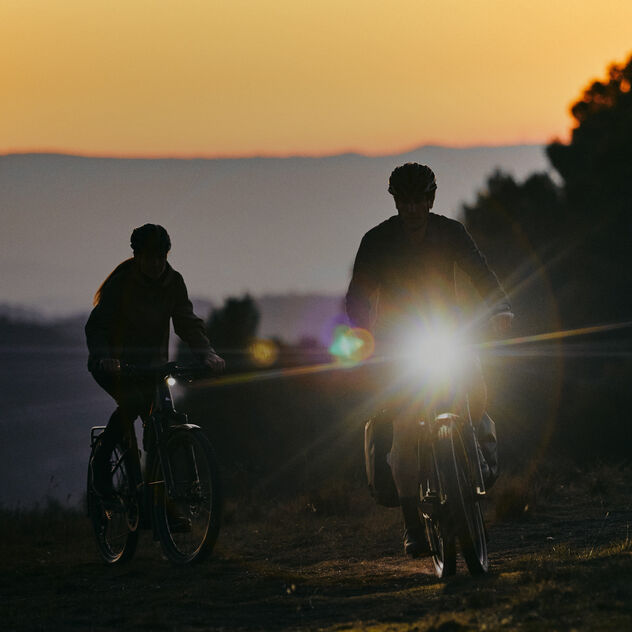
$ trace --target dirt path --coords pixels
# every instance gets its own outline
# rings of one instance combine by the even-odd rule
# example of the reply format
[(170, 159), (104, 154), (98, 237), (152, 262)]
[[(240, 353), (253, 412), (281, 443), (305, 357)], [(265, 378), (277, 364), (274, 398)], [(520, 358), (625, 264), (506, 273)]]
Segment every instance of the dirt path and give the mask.
[(174, 568), (162, 558), (159, 550), (146, 536), (134, 561), (121, 568), (108, 568), (98, 563), (86, 520), (78, 516), (29, 516), (13, 517), (17, 530), (5, 535), (2, 556), (4, 567), (0, 581), (0, 601), (4, 630), (168, 630), (172, 631), (313, 629), (442, 630), (494, 629), (549, 630), (632, 629), (632, 549), (629, 536), (632, 507), (625, 487), (590, 499), (586, 486), (557, 490), (551, 499), (527, 519), (501, 522), (490, 526), (490, 555), (492, 571), (486, 578), (472, 579), (460, 563), (456, 578), (443, 582), (434, 578), (429, 560), (409, 561), (402, 556), (398, 512), (364, 505), (328, 516), (303, 500), (273, 509), (263, 518), (246, 520), (237, 508), (228, 512), (229, 523), (224, 526), (212, 561), (192, 568)]

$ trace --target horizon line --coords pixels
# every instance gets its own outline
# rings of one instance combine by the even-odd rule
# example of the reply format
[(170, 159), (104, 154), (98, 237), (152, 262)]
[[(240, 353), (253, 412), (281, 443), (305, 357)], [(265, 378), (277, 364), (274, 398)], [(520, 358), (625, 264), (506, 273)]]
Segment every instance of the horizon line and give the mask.
[(379, 153), (365, 152), (352, 149), (331, 153), (262, 153), (240, 154), (174, 153), (125, 153), (89, 152), (77, 151), (52, 148), (45, 148), (21, 150), (8, 150), (0, 153), (0, 157), (19, 156), (54, 156), (93, 159), (134, 160), (230, 160), (267, 159), (285, 160), (290, 159), (318, 159), (333, 158), (345, 156), (357, 156), (363, 158), (385, 158), (399, 156), (430, 148), (457, 150), (521, 147), (545, 147), (552, 142), (561, 140), (556, 138), (546, 142), (488, 143), (474, 144), (444, 144), (432, 142), (412, 146), (401, 151)]

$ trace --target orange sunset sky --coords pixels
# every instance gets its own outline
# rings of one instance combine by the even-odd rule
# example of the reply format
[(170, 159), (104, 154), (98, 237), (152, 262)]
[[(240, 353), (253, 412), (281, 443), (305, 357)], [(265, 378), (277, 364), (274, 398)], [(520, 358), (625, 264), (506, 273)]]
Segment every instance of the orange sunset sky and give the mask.
[(632, 3), (628, 0), (408, 0), (389, 2), (370, 0), (0, 0), (0, 153), (43, 151), (119, 156), (189, 156), (322, 155), (352, 150), (371, 155), (392, 153), (429, 143), (455, 146), (544, 143), (556, 136), (565, 138), (572, 123), (567, 108), (591, 79), (604, 77), (608, 63), (624, 61), (632, 49)]

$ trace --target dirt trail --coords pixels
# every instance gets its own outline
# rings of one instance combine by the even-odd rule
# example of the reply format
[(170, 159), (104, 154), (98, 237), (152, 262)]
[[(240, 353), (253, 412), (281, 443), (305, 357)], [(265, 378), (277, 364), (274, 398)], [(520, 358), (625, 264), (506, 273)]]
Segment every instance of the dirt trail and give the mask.
[(409, 561), (402, 555), (398, 512), (365, 505), (361, 509), (351, 507), (348, 515), (326, 515), (299, 501), (270, 511), (264, 518), (246, 521), (236, 510), (223, 527), (213, 560), (193, 568), (175, 568), (165, 561), (147, 533), (135, 559), (125, 567), (107, 568), (98, 562), (86, 521), (77, 516), (52, 520), (47, 526), (40, 515), (15, 519), (26, 521), (2, 552), (5, 568), (0, 577), (0, 601), (4, 630), (230, 630), (330, 629), (429, 630), (506, 629), (632, 629), (632, 550), (629, 539), (632, 511), (629, 497), (620, 493), (590, 497), (585, 488), (560, 489), (530, 517), (490, 525), (491, 574), (481, 579), (471, 578), (460, 562), (456, 578), (441, 582), (434, 577), (429, 560)]

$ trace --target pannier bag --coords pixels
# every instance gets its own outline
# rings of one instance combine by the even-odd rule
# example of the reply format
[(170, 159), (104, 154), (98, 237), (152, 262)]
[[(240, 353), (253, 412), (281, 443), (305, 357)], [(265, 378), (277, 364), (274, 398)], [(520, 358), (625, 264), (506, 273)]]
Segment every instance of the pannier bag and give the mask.
[(489, 490), (496, 481), (499, 475), (498, 450), (496, 428), (495, 423), (487, 413), (484, 413), (479, 423), (475, 425), (475, 429), (479, 447), (479, 451), (482, 456), (481, 463), (481, 468), (486, 489)]
[(391, 417), (384, 410), (374, 416), (365, 423), (365, 440), (364, 444), (366, 473), (371, 494), (378, 504), (388, 507), (396, 507), (400, 504), (389, 461), (389, 457), (392, 445), (393, 434)]

